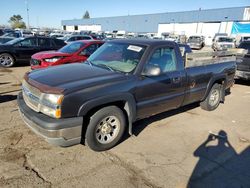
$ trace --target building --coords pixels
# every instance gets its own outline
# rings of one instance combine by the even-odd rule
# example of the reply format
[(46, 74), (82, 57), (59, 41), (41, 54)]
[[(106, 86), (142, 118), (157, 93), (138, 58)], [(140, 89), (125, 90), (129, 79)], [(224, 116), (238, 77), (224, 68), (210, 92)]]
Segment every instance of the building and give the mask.
[[(63, 30), (72, 31), (90, 30), (95, 32), (100, 31), (105, 31), (124, 30), (128, 32), (145, 33), (158, 33), (159, 36), (164, 32), (169, 32), (177, 34), (184, 34), (188, 36), (195, 34), (204, 35), (210, 44), (212, 36), (213, 37), (215, 33), (220, 33), (237, 34), (231, 32), (236, 30), (232, 27), (239, 27), (239, 23), (243, 28), (245, 23), (247, 28), (250, 23), (250, 7), (232, 7), (230, 8), (209, 9), (205, 10), (199, 9), (199, 10), (179, 12), (171, 12), (152, 14), (132, 15), (113, 17), (94, 18), (86, 19), (62, 20), (62, 26)], [(243, 29), (245, 31), (250, 33), (250, 29)]]

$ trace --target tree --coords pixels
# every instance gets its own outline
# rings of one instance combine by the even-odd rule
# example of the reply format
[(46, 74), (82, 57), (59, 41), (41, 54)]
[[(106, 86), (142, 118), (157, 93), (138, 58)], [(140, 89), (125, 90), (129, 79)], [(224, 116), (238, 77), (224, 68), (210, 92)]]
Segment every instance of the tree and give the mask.
[(25, 22), (21, 21), (24, 19), (20, 16), (22, 15), (12, 15), (14, 16), (10, 17), (9, 23), (11, 24), (12, 28), (24, 28), (25, 30), (26, 26)]
[(90, 17), (89, 12), (87, 10), (83, 16), (83, 19), (89, 19)]

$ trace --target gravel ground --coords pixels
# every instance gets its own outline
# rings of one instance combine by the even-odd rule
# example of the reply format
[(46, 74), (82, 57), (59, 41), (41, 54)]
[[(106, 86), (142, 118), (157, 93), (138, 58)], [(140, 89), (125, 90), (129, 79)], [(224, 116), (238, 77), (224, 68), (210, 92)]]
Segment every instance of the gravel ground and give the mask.
[[(221, 104), (217, 110), (210, 112), (201, 110), (199, 106), (195, 104), (176, 110), (164, 113), (136, 122), (134, 128), (134, 136), (125, 139), (117, 147), (105, 152), (94, 152), (82, 145), (65, 148), (58, 147), (50, 145), (41, 138), (33, 133), (23, 122), (20, 118), (16, 101), (16, 96), (20, 87), (20, 82), (23, 75), (30, 67), (20, 67), (4, 70), (0, 68), (0, 187), (179, 187), (250, 187), (250, 113), (249, 109), (250, 103), (250, 82), (237, 82), (231, 90), (231, 94), (226, 97), (225, 104)], [(210, 131), (225, 137), (217, 140), (208, 136)]]

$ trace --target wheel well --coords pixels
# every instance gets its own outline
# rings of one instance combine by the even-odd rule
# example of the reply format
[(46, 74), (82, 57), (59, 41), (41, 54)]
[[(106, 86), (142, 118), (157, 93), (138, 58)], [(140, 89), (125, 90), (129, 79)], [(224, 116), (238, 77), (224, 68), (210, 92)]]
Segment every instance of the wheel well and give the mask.
[(216, 80), (212, 85), (212, 86), (217, 83), (217, 84), (224, 85), (225, 78), (224, 80), (224, 78), (222, 79)]
[(15, 55), (11, 54), (13, 53), (7, 52), (1, 52), (0, 54), (4, 54), (5, 53), (11, 55), (13, 58), (15, 62), (16, 60), (16, 59)]
[[(128, 114), (125, 109), (125, 107), (126, 101), (114, 101), (116, 102), (112, 102), (97, 106), (88, 111), (86, 115), (85, 113), (83, 120), (84, 119), (83, 123), (82, 134), (82, 138), (81, 143), (84, 144), (85, 142), (85, 136), (86, 132), (90, 119), (90, 118), (94, 113), (103, 108), (109, 106), (116, 106), (122, 110), (124, 114), (126, 122), (127, 125), (128, 123)], [(126, 128), (127, 130), (127, 127)]]

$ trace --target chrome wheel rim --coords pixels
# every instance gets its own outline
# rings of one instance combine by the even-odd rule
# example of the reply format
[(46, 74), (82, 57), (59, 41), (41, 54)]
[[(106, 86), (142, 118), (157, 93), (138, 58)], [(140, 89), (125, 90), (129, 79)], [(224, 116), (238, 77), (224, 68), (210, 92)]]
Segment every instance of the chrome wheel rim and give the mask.
[(3, 66), (7, 67), (13, 65), (13, 59), (8, 55), (3, 54), (1, 55), (0, 56), (0, 64)]
[(217, 90), (214, 90), (212, 91), (210, 96), (209, 103), (211, 106), (216, 106), (214, 105), (218, 104), (219, 100), (219, 96), (220, 96), (219, 90), (215, 89)]
[(102, 144), (107, 144), (113, 141), (117, 136), (120, 130), (120, 122), (118, 118), (114, 116), (107, 116), (99, 122), (96, 128), (95, 132), (95, 136), (98, 142)]

